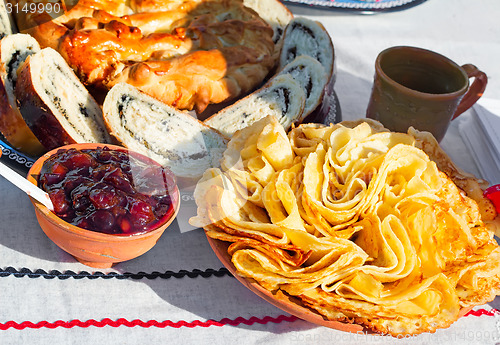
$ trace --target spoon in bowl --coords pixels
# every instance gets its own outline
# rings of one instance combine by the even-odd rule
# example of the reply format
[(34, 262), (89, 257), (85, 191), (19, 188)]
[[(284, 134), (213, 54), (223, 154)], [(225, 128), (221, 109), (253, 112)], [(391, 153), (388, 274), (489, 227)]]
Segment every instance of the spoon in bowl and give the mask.
[[(0, 175), (7, 179), (10, 182), (27, 194), (29, 196), (46, 206), (49, 210), (54, 211), (54, 207), (48, 193), (47, 193), (30, 182), (26, 179), (0, 161)], [(0, 148), (0, 156), (3, 154)]]

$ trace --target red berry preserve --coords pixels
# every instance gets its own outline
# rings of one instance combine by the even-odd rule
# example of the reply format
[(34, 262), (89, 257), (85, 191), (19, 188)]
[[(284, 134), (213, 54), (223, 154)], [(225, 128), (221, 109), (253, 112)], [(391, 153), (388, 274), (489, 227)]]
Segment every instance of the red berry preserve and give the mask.
[(169, 191), (175, 189), (175, 177), (169, 169), (150, 162), (145, 162), (130, 154), (125, 150), (111, 150), (105, 146), (94, 149), (79, 150), (75, 149), (61, 150), (46, 160), (41, 170), (38, 182), (40, 187), (48, 193), (54, 206), (54, 213), (64, 220), (72, 224), (85, 229), (109, 234), (128, 235), (141, 233), (154, 229), (156, 225), (170, 218), (174, 211), (174, 206)]

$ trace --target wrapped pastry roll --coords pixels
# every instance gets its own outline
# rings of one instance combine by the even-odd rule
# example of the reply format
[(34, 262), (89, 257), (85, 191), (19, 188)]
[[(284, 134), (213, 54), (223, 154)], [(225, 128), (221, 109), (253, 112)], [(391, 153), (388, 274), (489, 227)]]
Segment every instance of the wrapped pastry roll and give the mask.
[(26, 124), (17, 106), (15, 92), (16, 84), (18, 79), (17, 70), (24, 62), (27, 57), (40, 51), (40, 47), (36, 40), (30, 36), (25, 34), (13, 34), (3, 38), (0, 43), (0, 131), (12, 146), (30, 155), (36, 155), (43, 152), (44, 148)]
[(20, 111), (24, 119), (37, 138), (48, 150), (68, 144), (87, 142), (106, 143), (110, 142), (110, 137), (105, 128), (100, 107), (74, 73), (60, 54), (51, 48), (46, 48), (27, 58), (19, 74), (16, 91)]

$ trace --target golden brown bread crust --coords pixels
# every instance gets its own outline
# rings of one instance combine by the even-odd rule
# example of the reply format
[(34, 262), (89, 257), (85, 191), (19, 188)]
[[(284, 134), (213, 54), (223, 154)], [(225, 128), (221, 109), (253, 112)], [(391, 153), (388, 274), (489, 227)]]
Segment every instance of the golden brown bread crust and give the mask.
[(205, 1), (201, 0), (190, 1), (184, 0), (171, 1), (149, 0), (82, 0), (65, 14), (47, 22), (47, 14), (35, 15), (20, 13), (17, 19), (22, 29), (35, 37), (42, 47), (52, 47), (60, 52), (84, 83), (110, 88), (119, 82), (127, 82), (154, 97), (180, 109), (203, 111), (208, 104), (217, 103), (234, 98), (258, 86), (276, 63), (272, 28), (253, 10), (244, 6), (242, 0)]
[(0, 131), (10, 144), (17, 149), (21, 150), (21, 151), (31, 155), (37, 155), (44, 151), (44, 149), (24, 121), (18, 110), (11, 107), (8, 98), (3, 81), (0, 81)]
[(45, 48), (38, 52), (28, 57), (20, 70), (16, 90), (16, 97), (19, 103), (19, 109), (26, 123), (45, 148), (50, 150), (63, 145), (85, 142), (96, 142), (105, 143), (109, 142), (109, 134), (105, 131), (102, 116), (102, 111), (97, 103), (91, 96), (61, 56), (51, 48)]
[[(0, 131), (5, 138), (13, 147), (33, 156), (39, 155), (45, 150), (26, 124), (19, 111), (13, 91), (14, 81), (9, 82), (8, 68), (3, 61), (0, 65)], [(2, 50), (0, 44), (0, 60), (5, 61), (2, 57)], [(4, 52), (8, 56), (12, 51), (8, 53)], [(17, 50), (15, 53), (20, 54)]]
[(30, 58), (28, 58), (20, 72), (16, 89), (16, 96), (19, 101), (20, 106), (20, 110), (29, 127), (45, 148), (49, 150), (64, 145), (77, 143), (74, 139), (69, 136), (62, 126), (50, 112), (34, 87), (30, 71)]

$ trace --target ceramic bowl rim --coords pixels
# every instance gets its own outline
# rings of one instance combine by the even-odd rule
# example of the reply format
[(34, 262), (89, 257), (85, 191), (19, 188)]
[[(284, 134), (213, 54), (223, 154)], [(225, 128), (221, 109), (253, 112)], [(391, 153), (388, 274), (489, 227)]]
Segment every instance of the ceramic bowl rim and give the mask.
[[(84, 229), (69, 223), (59, 217), (45, 206), (36, 200), (30, 197), (34, 207), (45, 216), (47, 220), (61, 230), (83, 238), (95, 240), (103, 242), (114, 242), (135, 241), (155, 235), (164, 231), (177, 215), (180, 207), (180, 193), (177, 185), (175, 184), (173, 189), (175, 197), (175, 202), (169, 207), (175, 207), (171, 215), (154, 229), (143, 233), (127, 235), (118, 235), (102, 233), (95, 231)], [(40, 171), (45, 161), (60, 150), (66, 150), (72, 148), (91, 149), (99, 147), (107, 147), (113, 150), (125, 151), (141, 158), (159, 165), (156, 161), (142, 154), (117, 145), (98, 143), (76, 143), (62, 146), (54, 149), (44, 154), (33, 164), (28, 173), (27, 179), (34, 184), (39, 185), (35, 177)]]

